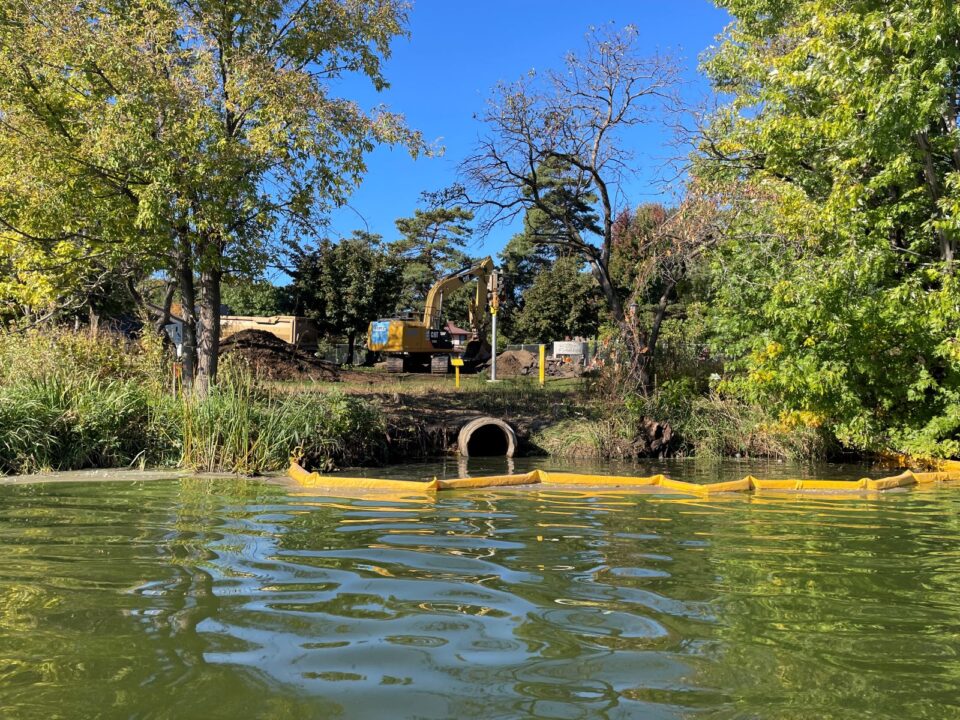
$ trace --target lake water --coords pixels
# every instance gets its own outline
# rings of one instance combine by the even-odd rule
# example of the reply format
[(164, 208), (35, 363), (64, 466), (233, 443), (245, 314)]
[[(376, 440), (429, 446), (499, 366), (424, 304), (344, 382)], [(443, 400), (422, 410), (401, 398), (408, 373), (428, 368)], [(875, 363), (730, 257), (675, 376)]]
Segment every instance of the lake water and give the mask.
[[(430, 497), (352, 499), (303, 494), (252, 481), (184, 479), (158, 482), (8, 486), (0, 489), (0, 712), (3, 718), (821, 718), (960, 718), (960, 489), (924, 489), (856, 499), (815, 496), (736, 495), (708, 500), (611, 492), (594, 495), (545, 488), (457, 492)], [(797, 467), (675, 464), (651, 469), (679, 479), (728, 479), (746, 474), (798, 475)], [(393, 477), (457, 472), (455, 463), (378, 472)], [(819, 468), (829, 477), (860, 477), (864, 468)], [(468, 468), (472, 474), (502, 470), (502, 460)]]

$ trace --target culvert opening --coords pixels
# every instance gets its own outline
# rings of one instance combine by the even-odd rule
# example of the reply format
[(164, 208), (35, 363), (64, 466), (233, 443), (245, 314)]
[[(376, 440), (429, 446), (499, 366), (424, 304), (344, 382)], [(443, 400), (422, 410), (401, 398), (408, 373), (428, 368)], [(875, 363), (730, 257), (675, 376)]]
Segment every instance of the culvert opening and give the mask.
[(504, 421), (494, 418), (485, 417), (476, 419), (461, 428), (458, 439), (458, 447), (460, 454), (465, 456), (482, 457), (502, 456), (513, 457), (516, 447), (516, 437), (512, 428)]
[(484, 425), (473, 432), (467, 443), (469, 456), (476, 457), (506, 456), (509, 444), (507, 436), (501, 428), (495, 425)]

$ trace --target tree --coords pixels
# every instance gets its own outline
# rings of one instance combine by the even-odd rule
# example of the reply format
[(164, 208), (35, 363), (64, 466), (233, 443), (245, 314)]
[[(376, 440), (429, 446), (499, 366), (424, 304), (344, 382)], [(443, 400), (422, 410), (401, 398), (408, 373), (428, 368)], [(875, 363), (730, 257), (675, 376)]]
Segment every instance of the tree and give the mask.
[[(568, 54), (563, 72), (548, 72), (542, 82), (533, 72), (529, 79), (498, 87), (483, 119), (491, 132), (481, 142), (476, 153), (464, 162), (463, 171), (469, 185), (478, 195), (473, 201), (489, 209), (486, 226), (509, 219), (533, 209), (551, 222), (553, 232), (537, 241), (557, 245), (589, 262), (611, 318), (620, 327), (626, 322), (625, 308), (610, 270), (614, 223), (618, 213), (617, 196), (632, 158), (623, 141), (623, 133), (653, 119), (658, 108), (670, 99), (678, 79), (677, 66), (664, 57), (640, 58), (636, 50), (637, 29), (628, 27), (618, 33), (596, 30), (587, 35), (587, 47), (582, 56)], [(633, 350), (638, 358), (637, 381), (646, 389), (652, 388), (652, 349), (643, 337)]]
[(648, 203), (638, 206), (635, 210), (625, 209), (617, 215), (612, 230), (611, 274), (622, 298), (627, 299), (633, 293), (641, 267), (648, 259), (649, 241), (667, 221), (671, 214), (669, 209), (658, 203)]
[(538, 274), (548, 268), (552, 261), (548, 246), (533, 243), (527, 232), (521, 232), (512, 237), (498, 255), (500, 272), (500, 306), (498, 312), (498, 331), (511, 340), (516, 337), (516, 320), (524, 306), (525, 294), (533, 284)]
[(400, 270), (381, 244), (380, 236), (356, 230), (353, 235), (335, 244), (328, 240), (322, 240), (315, 250), (298, 257), (293, 275), (295, 288), (305, 315), (315, 320), (321, 333), (347, 336), (349, 357), (353, 358), (356, 336), (364, 334), (370, 321), (389, 314), (395, 306), (401, 287), (402, 278)]
[(293, 288), (289, 286), (278, 286), (264, 280), (252, 280), (243, 277), (237, 278), (227, 277), (223, 279), (222, 294), (222, 302), (235, 315), (260, 316), (286, 315), (295, 312), (295, 301)]
[(714, 261), (716, 273), (715, 319), (727, 352), (740, 356), (741, 384), (759, 401), (776, 404), (787, 417), (827, 426), (847, 445), (874, 449), (891, 447), (928, 454), (960, 454), (960, 314), (956, 258), (960, 211), (960, 142), (957, 135), (960, 85), (960, 12), (952, 5), (926, 0), (838, 3), (825, 1), (726, 0), (720, 3), (736, 18), (704, 65), (717, 90), (730, 99), (703, 123), (698, 176), (722, 196), (723, 205), (739, 210)]
[(63, 270), (94, 259), (110, 268), (126, 257), (138, 257), (149, 270), (163, 270), (176, 282), (184, 310), (185, 380), (205, 389), (217, 372), (221, 283), (224, 274), (255, 274), (281, 240), (311, 227), (327, 206), (342, 202), (364, 173), (364, 154), (379, 142), (406, 144), (415, 154), (423, 145), (398, 117), (385, 112), (365, 113), (352, 102), (334, 97), (326, 84), (348, 72), (366, 76), (378, 90), (387, 86), (380, 69), (391, 39), (403, 30), (407, 7), (401, 0), (311, 0), (295, 3), (235, 3), (229, 0), (130, 0), (90, 4), (12, 1), (3, 6), (0, 28), (0, 218), (5, 248), (13, 252), (21, 275), (39, 271), (50, 278), (50, 302), (62, 296), (70, 278)]
[(574, 336), (592, 336), (596, 334), (599, 324), (599, 315), (601, 300), (594, 277), (589, 273), (582, 272), (583, 261), (578, 257), (566, 257), (557, 259), (551, 266), (540, 271), (536, 276), (530, 288), (525, 292), (523, 309), (515, 317), (515, 330), (517, 338), (525, 342), (544, 342)]
[(474, 217), (472, 212), (456, 205), (450, 207), (439, 205), (423, 210), (417, 209), (413, 217), (397, 219), (396, 225), (402, 237), (391, 244), (390, 251), (403, 265), (403, 289), (400, 301), (400, 310), (417, 308), (422, 305), (431, 286), (443, 275), (468, 266), (472, 260), (464, 249), (473, 232), (468, 224)]
[[(596, 218), (586, 200), (596, 200), (592, 196), (581, 198), (570, 192), (568, 186), (572, 183), (566, 169), (553, 162), (551, 168), (543, 167), (540, 173), (545, 195), (554, 212), (548, 215), (535, 206), (524, 211), (523, 230), (512, 237), (499, 255), (501, 271), (501, 303), (498, 318), (498, 328), (506, 337), (513, 337), (515, 330), (514, 324), (517, 316), (524, 306), (524, 297), (538, 275), (559, 257), (576, 255), (564, 241), (566, 220), (580, 227), (588, 227), (595, 223)], [(565, 218), (561, 222), (555, 218)]]

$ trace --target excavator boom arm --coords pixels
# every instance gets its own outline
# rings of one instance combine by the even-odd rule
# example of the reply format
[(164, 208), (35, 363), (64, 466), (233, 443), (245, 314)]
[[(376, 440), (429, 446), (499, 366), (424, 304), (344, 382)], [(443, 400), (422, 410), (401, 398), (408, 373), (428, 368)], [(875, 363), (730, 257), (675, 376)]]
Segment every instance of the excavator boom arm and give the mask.
[(471, 320), (474, 324), (485, 308), (487, 295), (486, 291), (488, 278), (494, 271), (494, 266), (492, 258), (488, 257), (474, 265), (441, 278), (430, 290), (427, 296), (423, 319), (424, 326), (432, 328), (439, 325), (444, 295), (475, 279), (477, 283), (476, 293), (473, 300), (470, 304)]

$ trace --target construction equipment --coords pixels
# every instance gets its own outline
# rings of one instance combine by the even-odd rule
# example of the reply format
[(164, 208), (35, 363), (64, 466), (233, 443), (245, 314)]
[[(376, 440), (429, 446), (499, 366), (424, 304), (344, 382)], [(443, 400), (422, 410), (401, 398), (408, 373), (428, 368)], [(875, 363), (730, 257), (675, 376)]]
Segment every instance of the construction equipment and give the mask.
[[(368, 349), (386, 354), (387, 372), (423, 372), (428, 370), (435, 374), (446, 374), (451, 356), (461, 355), (466, 369), (490, 358), (490, 350), (485, 338), (487, 308), (497, 291), (497, 275), (492, 259), (488, 257), (476, 264), (443, 277), (428, 292), (422, 319), (408, 318), (391, 318), (375, 320), (369, 324), (367, 343)], [(448, 331), (441, 326), (441, 313), (444, 297), (466, 284), (476, 281), (476, 290), (469, 304), (469, 318), (473, 337), (464, 348), (455, 347)]]

